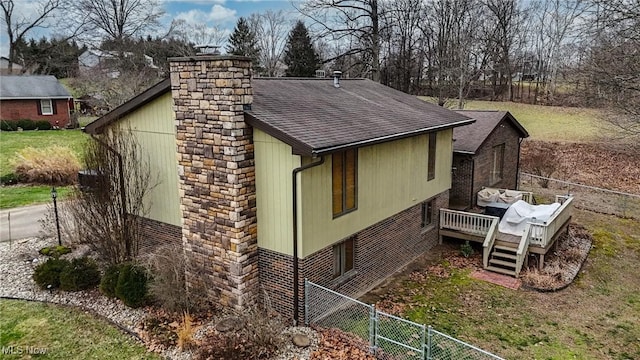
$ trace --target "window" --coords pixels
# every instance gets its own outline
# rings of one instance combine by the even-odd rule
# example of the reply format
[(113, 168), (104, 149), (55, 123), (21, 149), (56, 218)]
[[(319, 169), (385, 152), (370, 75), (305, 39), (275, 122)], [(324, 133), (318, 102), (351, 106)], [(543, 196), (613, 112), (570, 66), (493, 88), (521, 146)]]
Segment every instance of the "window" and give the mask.
[(54, 113), (53, 109), (52, 100), (50, 99), (43, 99), (41, 100), (40, 101), (40, 113), (43, 115), (53, 115)]
[(333, 208), (333, 216), (336, 217), (356, 209), (357, 203), (357, 149), (353, 149), (332, 155), (332, 186)]
[(427, 180), (432, 180), (435, 178), (436, 158), (436, 141), (437, 133), (429, 133), (428, 146), (428, 163), (427, 176)]
[(491, 176), (491, 182), (494, 184), (502, 180), (503, 179), (504, 163), (504, 159), (505, 145), (504, 143), (493, 147), (493, 158)]
[(431, 200), (426, 202), (422, 203), (422, 222), (421, 227), (424, 228), (429, 226), (432, 225), (433, 221), (433, 200)]
[(352, 238), (333, 246), (334, 263), (333, 279), (342, 276), (354, 268), (354, 239)]

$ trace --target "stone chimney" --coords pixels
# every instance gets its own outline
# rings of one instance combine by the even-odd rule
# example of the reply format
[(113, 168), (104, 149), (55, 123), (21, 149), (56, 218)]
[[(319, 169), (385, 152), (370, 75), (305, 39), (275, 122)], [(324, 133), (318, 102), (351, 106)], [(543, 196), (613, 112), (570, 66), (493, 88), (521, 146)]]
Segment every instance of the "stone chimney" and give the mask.
[(178, 165), (182, 220), (182, 236), (185, 255), (191, 266), (192, 271), (187, 271), (186, 276), (188, 290), (206, 289), (209, 296), (225, 305), (240, 309), (254, 301), (258, 292), (257, 235), (254, 148), (252, 140), (252, 128), (244, 122), (244, 109), (252, 104), (251, 59), (244, 57), (230, 56), (201, 55), (193, 57), (170, 58), (170, 77), (177, 132)]

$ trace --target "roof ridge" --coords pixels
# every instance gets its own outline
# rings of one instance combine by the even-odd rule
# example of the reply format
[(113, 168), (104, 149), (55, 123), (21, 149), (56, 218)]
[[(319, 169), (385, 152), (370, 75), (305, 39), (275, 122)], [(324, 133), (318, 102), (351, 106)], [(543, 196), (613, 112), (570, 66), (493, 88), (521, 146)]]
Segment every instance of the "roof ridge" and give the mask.
[(459, 112), (507, 112), (507, 110), (489, 109), (481, 109), (477, 110), (471, 109), (454, 109), (454, 111)]
[[(333, 81), (333, 77), (325, 77), (321, 78), (311, 77), (252, 77), (252, 80), (329, 80)], [(369, 79), (363, 78), (340, 78), (340, 81), (357, 80), (367, 80)]]

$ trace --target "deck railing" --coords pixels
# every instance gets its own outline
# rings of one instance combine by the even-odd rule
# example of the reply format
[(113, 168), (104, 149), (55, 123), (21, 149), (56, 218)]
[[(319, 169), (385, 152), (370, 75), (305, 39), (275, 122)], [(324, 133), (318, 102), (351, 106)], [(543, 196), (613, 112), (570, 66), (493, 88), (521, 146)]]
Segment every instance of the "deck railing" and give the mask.
[(558, 196), (556, 199), (563, 203), (554, 213), (549, 220), (543, 223), (534, 223), (532, 222), (528, 223), (529, 243), (537, 246), (546, 247), (557, 232), (569, 219), (572, 215), (573, 209), (573, 197)]
[(489, 257), (494, 245), (498, 231), (499, 218), (494, 218), (488, 231), (483, 244), (483, 265), (486, 269), (489, 265)]
[(445, 209), (440, 209), (440, 229), (446, 229), (458, 231), (474, 235), (482, 236), (486, 236), (495, 219), (499, 219), (497, 217), (460, 211)]
[(531, 238), (530, 236), (532, 229), (531, 223), (529, 223), (526, 228), (522, 236), (516, 252), (516, 257), (515, 276), (518, 277), (521, 271), (523, 266), (526, 259)]

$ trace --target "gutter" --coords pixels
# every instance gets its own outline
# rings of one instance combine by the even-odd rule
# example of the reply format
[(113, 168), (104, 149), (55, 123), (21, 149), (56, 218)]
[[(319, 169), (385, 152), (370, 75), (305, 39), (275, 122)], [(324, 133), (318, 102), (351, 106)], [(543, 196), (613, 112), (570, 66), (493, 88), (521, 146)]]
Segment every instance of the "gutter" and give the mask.
[(299, 319), (299, 289), (298, 285), (299, 281), (298, 241), (298, 229), (297, 222), (298, 218), (297, 199), (297, 174), (303, 171), (323, 164), (325, 160), (322, 156), (319, 161), (316, 161), (300, 167), (293, 169), (292, 173), (293, 211), (293, 286), (293, 296), (294, 318), (293, 326), (297, 326)]

